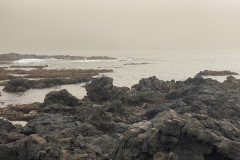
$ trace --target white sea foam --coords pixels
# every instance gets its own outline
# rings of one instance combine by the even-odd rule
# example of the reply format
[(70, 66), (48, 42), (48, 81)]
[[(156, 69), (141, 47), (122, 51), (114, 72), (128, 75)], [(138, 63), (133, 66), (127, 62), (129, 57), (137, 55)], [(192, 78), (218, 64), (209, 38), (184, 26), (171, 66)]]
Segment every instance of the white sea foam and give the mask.
[(77, 60), (72, 62), (79, 63), (89, 63), (102, 62), (116, 62), (119, 60), (101, 60), (95, 59), (97, 60), (91, 60), (86, 59), (82, 60)]
[(129, 57), (122, 57), (118, 58), (118, 61), (133, 61), (133, 58)]
[(82, 60), (77, 60), (72, 62), (79, 63), (89, 63), (104, 62), (115, 62), (128, 61), (132, 61), (133, 59), (129, 57), (119, 57), (121, 58), (113, 59), (109, 59), (111, 60), (105, 59), (100, 59), (90, 60), (86, 59), (86, 58)]
[(21, 63), (25, 64), (30, 63), (40, 63), (46, 60), (44, 59), (22, 59), (12, 62), (15, 63)]

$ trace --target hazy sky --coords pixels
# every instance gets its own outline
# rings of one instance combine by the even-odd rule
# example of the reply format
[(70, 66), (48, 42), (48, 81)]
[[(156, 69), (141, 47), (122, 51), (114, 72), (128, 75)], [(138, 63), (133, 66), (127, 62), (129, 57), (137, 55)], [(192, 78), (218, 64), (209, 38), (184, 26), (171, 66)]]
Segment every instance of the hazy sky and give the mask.
[(59, 51), (101, 50), (157, 50), (180, 49), (240, 49), (240, 0), (0, 0), (0, 52)]

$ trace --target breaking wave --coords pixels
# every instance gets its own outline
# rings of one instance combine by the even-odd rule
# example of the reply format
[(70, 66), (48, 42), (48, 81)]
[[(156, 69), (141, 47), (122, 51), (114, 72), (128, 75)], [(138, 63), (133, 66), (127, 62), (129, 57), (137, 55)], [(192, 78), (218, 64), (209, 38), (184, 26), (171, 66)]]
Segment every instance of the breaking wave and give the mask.
[(22, 59), (12, 62), (15, 63), (21, 63), (25, 64), (30, 63), (40, 63), (46, 60), (44, 59)]
[(129, 57), (119, 57), (121, 58), (113, 59), (109, 59), (111, 60), (105, 59), (98, 59), (92, 60), (86, 59), (73, 61), (73, 62), (78, 63), (88, 63), (103, 62), (115, 62), (128, 61), (132, 61), (133, 59)]

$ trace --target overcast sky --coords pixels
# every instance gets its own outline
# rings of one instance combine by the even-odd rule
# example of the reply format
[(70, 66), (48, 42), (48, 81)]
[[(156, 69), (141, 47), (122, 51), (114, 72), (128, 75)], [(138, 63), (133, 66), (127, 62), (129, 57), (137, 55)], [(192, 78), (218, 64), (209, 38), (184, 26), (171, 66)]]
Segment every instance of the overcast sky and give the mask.
[(102, 50), (157, 50), (180, 49), (240, 49), (240, 0), (0, 0), (0, 51), (3, 52), (60, 51)]

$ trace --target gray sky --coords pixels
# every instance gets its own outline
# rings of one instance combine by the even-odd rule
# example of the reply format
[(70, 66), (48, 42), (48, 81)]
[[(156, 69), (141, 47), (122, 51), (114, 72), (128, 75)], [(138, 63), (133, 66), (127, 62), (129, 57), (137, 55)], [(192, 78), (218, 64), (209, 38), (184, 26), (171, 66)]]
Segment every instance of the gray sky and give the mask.
[(0, 0), (0, 52), (4, 52), (61, 51), (101, 50), (151, 50), (186, 49), (240, 49), (240, 0)]

